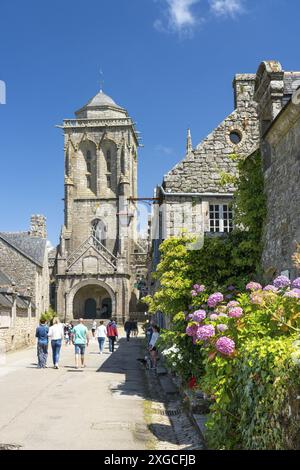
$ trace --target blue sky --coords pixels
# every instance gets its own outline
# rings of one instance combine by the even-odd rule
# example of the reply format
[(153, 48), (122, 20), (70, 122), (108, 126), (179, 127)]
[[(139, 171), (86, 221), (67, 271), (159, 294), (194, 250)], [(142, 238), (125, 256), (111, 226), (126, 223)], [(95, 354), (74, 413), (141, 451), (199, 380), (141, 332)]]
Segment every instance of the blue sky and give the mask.
[(88, 0), (84, 2), (77, 0), (0, 0), (0, 79), (6, 83), (6, 105), (0, 105), (0, 151), (1, 161), (0, 184), (0, 231), (27, 230), (30, 214), (41, 213), (47, 216), (49, 238), (53, 244), (57, 243), (63, 219), (63, 143), (62, 132), (54, 126), (69, 117), (99, 91), (100, 69), (104, 70), (104, 91), (127, 109), (136, 122), (145, 146), (139, 152), (139, 196), (152, 196), (154, 186), (160, 183), (164, 174), (184, 156), (186, 129), (191, 128), (194, 146), (198, 143), (233, 109), (232, 80), (235, 73), (255, 72), (261, 60), (274, 59), (280, 60), (285, 70), (300, 70), (299, 37), (300, 1), (294, 0)]

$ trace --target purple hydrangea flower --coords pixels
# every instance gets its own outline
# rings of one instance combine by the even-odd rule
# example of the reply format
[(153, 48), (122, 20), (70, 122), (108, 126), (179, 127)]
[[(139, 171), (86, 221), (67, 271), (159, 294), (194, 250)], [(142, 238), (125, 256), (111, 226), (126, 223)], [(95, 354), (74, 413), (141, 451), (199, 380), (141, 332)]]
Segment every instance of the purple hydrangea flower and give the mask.
[(192, 320), (193, 316), (193, 314), (189, 313), (191, 314), (186, 315), (186, 319), (187, 321)]
[(213, 294), (209, 297), (207, 304), (208, 302), (208, 306), (212, 308), (216, 306), (216, 305), (224, 300), (223, 294), (218, 292), (217, 292)]
[(219, 338), (216, 343), (216, 349), (222, 354), (229, 356), (234, 353), (235, 349), (235, 342), (229, 338), (225, 336), (220, 338)]
[(189, 336), (193, 337), (197, 334), (198, 326), (196, 325), (191, 325), (186, 328), (186, 334)]
[(260, 284), (256, 282), (251, 282), (246, 285), (246, 290), (254, 291), (261, 290), (262, 288), (261, 284)]
[(204, 292), (206, 288), (205, 287), (204, 285), (195, 284), (193, 287), (194, 291), (196, 291), (198, 293)]
[(283, 275), (278, 277), (273, 281), (273, 285), (279, 289), (289, 287), (291, 283), (290, 280), (287, 276), (283, 276)]
[(294, 280), (292, 284), (292, 287), (299, 289), (300, 289), (300, 278), (298, 278)]
[(295, 288), (290, 291), (286, 292), (284, 295), (284, 297), (299, 298), (300, 298), (300, 289)]
[(232, 318), (238, 318), (242, 317), (243, 313), (243, 309), (240, 307), (235, 307), (230, 309), (229, 308), (228, 316)]
[(232, 301), (227, 304), (227, 308), (231, 308), (238, 307), (240, 306), (239, 302), (235, 301)]
[(199, 294), (194, 290), (193, 289), (191, 293), (192, 297), (195, 297)]
[(233, 298), (233, 295), (231, 294), (229, 294), (224, 297), (228, 300), (229, 300)]
[(215, 321), (218, 320), (219, 316), (218, 314), (214, 313), (212, 314), (211, 314), (209, 318), (210, 318), (211, 321)]
[(227, 290), (232, 291), (236, 290), (235, 289), (235, 286), (233, 285), (231, 285), (227, 287)]
[(197, 310), (199, 311), (195, 311), (192, 317), (193, 321), (200, 322), (202, 322), (206, 317), (206, 312), (203, 310)]
[(215, 335), (215, 328), (212, 326), (214, 325), (206, 325), (198, 327), (197, 334), (197, 338), (200, 340), (204, 341), (209, 339), (210, 338)]
[(224, 331), (228, 330), (228, 326), (224, 324), (219, 324), (218, 326), (217, 324), (217, 329), (221, 332), (226, 332)]
[(268, 285), (262, 290), (267, 291), (276, 292), (274, 293), (278, 292), (278, 288), (272, 285)]

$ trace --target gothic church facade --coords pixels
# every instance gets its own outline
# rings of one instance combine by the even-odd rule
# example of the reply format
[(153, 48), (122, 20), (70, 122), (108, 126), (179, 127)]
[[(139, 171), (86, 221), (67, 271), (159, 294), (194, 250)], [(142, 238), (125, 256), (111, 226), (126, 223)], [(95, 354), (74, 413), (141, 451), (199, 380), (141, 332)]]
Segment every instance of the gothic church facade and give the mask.
[(65, 172), (64, 225), (61, 232), (60, 243), (56, 250), (53, 262), (52, 275), (55, 287), (56, 308), (59, 315), (67, 321), (80, 318), (113, 318), (122, 323), (136, 308), (136, 299), (138, 294), (134, 286), (136, 281), (135, 256), (141, 250), (138, 244), (136, 210), (137, 184), (137, 153), (139, 145), (138, 135), (133, 122), (126, 111), (101, 91), (76, 113), (76, 118), (65, 120), (62, 128), (64, 132)]

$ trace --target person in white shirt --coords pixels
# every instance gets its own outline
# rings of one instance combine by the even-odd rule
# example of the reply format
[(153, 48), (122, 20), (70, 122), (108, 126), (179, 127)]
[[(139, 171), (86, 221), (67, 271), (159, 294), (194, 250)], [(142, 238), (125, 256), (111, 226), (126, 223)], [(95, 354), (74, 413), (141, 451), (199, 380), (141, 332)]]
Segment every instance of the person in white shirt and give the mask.
[(94, 320), (92, 326), (92, 334), (93, 338), (95, 338), (95, 334), (97, 326), (97, 324), (96, 320)]
[(106, 326), (105, 326), (103, 321), (100, 321), (100, 324), (96, 331), (96, 335), (98, 340), (100, 352), (101, 355), (103, 352), (104, 346), (107, 335), (107, 331)]
[(153, 331), (149, 345), (149, 350), (151, 358), (152, 368), (155, 369), (156, 369), (157, 365), (157, 358), (158, 354), (157, 353), (157, 349), (156, 345), (157, 341), (158, 340), (160, 335), (159, 336), (160, 329), (157, 325), (153, 325)]
[(54, 368), (57, 369), (60, 367), (58, 366), (60, 353), (62, 342), (64, 338), (64, 328), (63, 324), (61, 324), (57, 316), (53, 320), (53, 325), (49, 328), (48, 337), (50, 338), (51, 342), (53, 361)]

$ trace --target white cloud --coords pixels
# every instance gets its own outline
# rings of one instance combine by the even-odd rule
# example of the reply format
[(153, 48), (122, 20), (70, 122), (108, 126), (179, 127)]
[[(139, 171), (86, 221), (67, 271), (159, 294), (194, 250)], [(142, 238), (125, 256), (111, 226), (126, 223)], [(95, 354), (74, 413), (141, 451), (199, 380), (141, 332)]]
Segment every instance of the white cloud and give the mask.
[(218, 16), (229, 16), (233, 17), (238, 14), (242, 13), (244, 11), (243, 6), (243, 0), (210, 0), (211, 8), (212, 12)]
[[(167, 29), (172, 31), (181, 32), (187, 32), (192, 30), (202, 19), (197, 15), (192, 7), (200, 2), (200, 0), (163, 0), (167, 5), (167, 9), (166, 13), (167, 19)], [(161, 31), (166, 29), (163, 21), (159, 18), (154, 24), (157, 29)]]
[(174, 32), (183, 35), (191, 36), (193, 32), (197, 27), (205, 22), (209, 17), (209, 8), (213, 17), (229, 18), (233, 18), (245, 12), (244, 5), (247, 0), (154, 0), (154, 2), (159, 3), (163, 5), (162, 16), (154, 22), (154, 27), (161, 32)]
[(163, 154), (169, 156), (169, 155), (173, 155), (174, 152), (172, 148), (170, 147), (159, 144), (155, 148), (155, 152), (159, 154)]

